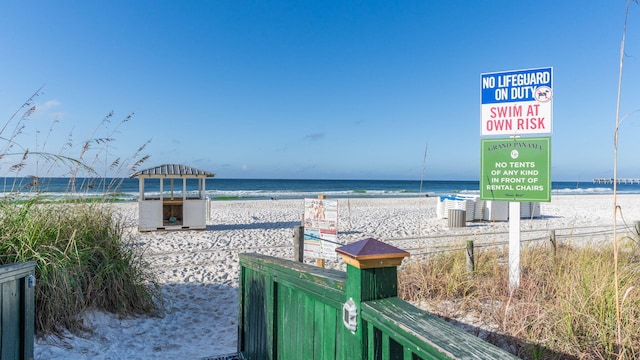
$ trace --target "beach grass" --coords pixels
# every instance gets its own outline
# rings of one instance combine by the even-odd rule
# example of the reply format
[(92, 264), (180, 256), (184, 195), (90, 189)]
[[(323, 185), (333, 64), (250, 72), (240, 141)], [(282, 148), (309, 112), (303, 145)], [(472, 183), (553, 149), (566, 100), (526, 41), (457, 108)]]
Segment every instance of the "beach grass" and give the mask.
[(83, 330), (81, 315), (88, 309), (98, 309), (122, 315), (149, 314), (157, 313), (160, 301), (159, 288), (141, 258), (128, 244), (125, 232), (126, 222), (108, 203), (81, 202), (70, 204), (41, 204), (35, 199), (25, 203), (0, 201), (1, 234), (0, 247), (0, 263), (5, 264), (18, 262), (35, 261), (37, 283), (35, 301), (35, 326), (37, 334), (60, 333), (65, 330), (74, 332)]
[(524, 359), (640, 359), (640, 252), (633, 240), (626, 243), (619, 253), (619, 278), (621, 290), (622, 346), (618, 346), (616, 334), (614, 251), (612, 246), (592, 247), (559, 247), (555, 256), (550, 256), (548, 248), (530, 247), (523, 250), (521, 258), (521, 281), (517, 291), (509, 292), (507, 250), (484, 250), (475, 254), (475, 273), (467, 274), (465, 253), (461, 252), (442, 253), (431, 256), (425, 261), (413, 261), (402, 267), (399, 273), (399, 295), (409, 302), (424, 304), (433, 312), (445, 318), (475, 318), (481, 323), (477, 327), (488, 327), (496, 336), (487, 336), (487, 340), (507, 349)]
[[(13, 182), (5, 184), (0, 203), (0, 264), (35, 261), (36, 288), (35, 295), (35, 334), (62, 333), (67, 330), (74, 332), (83, 330), (82, 317), (85, 311), (95, 309), (125, 315), (157, 313), (161, 304), (160, 291), (153, 275), (131, 243), (126, 221), (113, 207), (110, 200), (121, 182), (118, 173), (125, 171), (133, 171), (149, 158), (141, 153), (148, 142), (137, 149), (132, 156), (111, 158), (112, 151), (109, 147), (120, 127), (131, 120), (130, 114), (117, 124), (112, 124), (113, 113), (109, 113), (96, 127), (91, 137), (74, 148), (71, 134), (61, 150), (50, 152), (45, 149), (46, 139), (33, 151), (21, 144), (29, 132), (30, 119), (37, 110), (36, 99), (42, 92), (38, 88), (0, 128), (0, 168), (5, 176), (14, 178)], [(50, 170), (69, 175), (68, 196), (53, 197), (38, 190), (41, 177), (51, 177)], [(101, 197), (82, 196), (82, 192), (97, 187), (104, 189)], [(111, 180), (97, 173), (108, 171), (113, 175)], [(55, 133), (53, 126), (58, 122), (54, 120), (47, 137)], [(108, 167), (98, 171), (95, 165)], [(78, 155), (69, 155), (76, 148)], [(29, 179), (25, 185), (19, 179)], [(38, 129), (30, 129), (35, 133), (39, 133)]]

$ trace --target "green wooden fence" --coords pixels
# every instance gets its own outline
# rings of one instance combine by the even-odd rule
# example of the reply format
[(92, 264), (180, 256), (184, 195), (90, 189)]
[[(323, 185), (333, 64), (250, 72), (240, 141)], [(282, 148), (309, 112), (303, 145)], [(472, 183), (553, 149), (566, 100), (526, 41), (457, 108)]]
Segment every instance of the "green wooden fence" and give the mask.
[(0, 266), (0, 359), (9, 360), (34, 359), (34, 312), (35, 282), (34, 272), (35, 268), (35, 262), (27, 262), (4, 265)]
[(405, 360), (434, 359), (517, 359), (514, 356), (448, 323), (397, 298), (397, 267), (407, 253), (373, 239), (366, 239), (338, 249), (347, 265), (347, 273), (258, 254), (240, 254), (240, 284), (238, 352), (245, 359), (303, 359), (350, 360), (357, 359), (380, 360), (401, 359)]

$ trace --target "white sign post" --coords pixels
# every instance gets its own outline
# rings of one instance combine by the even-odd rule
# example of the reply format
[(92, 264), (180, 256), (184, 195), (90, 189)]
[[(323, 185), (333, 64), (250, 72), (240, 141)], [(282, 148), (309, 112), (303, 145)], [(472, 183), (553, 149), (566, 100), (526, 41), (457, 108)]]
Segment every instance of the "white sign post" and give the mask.
[[(504, 135), (517, 138), (522, 135), (541, 134), (552, 134), (552, 99), (553, 95), (552, 84), (552, 67), (481, 74), (481, 136)], [(509, 284), (511, 292), (519, 287), (520, 277), (520, 202), (511, 201), (509, 205)]]
[(520, 277), (520, 202), (509, 202), (509, 285), (511, 290), (515, 290), (519, 287)]

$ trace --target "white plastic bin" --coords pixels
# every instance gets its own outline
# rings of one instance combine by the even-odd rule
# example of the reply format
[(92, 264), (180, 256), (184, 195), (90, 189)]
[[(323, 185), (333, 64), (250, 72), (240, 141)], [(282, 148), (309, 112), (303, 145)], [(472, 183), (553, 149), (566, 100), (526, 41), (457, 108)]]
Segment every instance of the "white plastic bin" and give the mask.
[(500, 201), (486, 201), (486, 204), (483, 219), (489, 221), (507, 221), (508, 219), (509, 207), (508, 209), (509, 204), (508, 202)]

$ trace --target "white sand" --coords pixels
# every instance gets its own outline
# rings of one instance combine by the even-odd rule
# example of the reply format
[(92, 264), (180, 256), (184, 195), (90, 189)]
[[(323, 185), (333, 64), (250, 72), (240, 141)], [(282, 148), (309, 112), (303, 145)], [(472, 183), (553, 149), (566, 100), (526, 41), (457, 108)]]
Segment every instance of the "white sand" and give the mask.
[[(83, 318), (93, 331), (90, 336), (82, 337), (69, 334), (64, 338), (50, 337), (36, 340), (35, 353), (37, 359), (197, 359), (236, 352), (237, 324), (238, 252), (257, 252), (292, 259), (293, 228), (301, 223), (303, 200), (260, 201), (229, 201), (213, 202), (212, 219), (206, 231), (137, 232), (137, 203), (120, 204), (122, 212), (131, 223), (136, 241), (159, 280), (165, 300), (165, 315), (160, 318), (138, 318), (120, 319), (115, 315), (89, 311)], [(473, 222), (462, 228), (449, 229), (447, 219), (436, 219), (436, 198), (339, 199), (339, 242), (347, 243), (371, 237), (410, 251), (414, 255), (463, 246), (465, 240), (474, 239), (479, 242), (501, 244), (508, 241), (508, 222)], [(544, 239), (536, 242), (544, 243), (549, 230), (556, 229), (560, 241), (576, 243), (599, 243), (612, 241), (611, 232), (595, 233), (600, 227), (611, 230), (613, 223), (613, 195), (569, 196), (554, 196), (552, 202), (541, 204), (541, 218), (520, 221), (522, 240)], [(625, 220), (632, 228), (634, 222), (640, 220), (640, 195), (618, 195), (618, 201)], [(343, 269), (341, 262), (327, 266)], [(617, 225), (624, 224), (620, 217)]]

